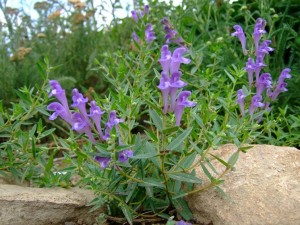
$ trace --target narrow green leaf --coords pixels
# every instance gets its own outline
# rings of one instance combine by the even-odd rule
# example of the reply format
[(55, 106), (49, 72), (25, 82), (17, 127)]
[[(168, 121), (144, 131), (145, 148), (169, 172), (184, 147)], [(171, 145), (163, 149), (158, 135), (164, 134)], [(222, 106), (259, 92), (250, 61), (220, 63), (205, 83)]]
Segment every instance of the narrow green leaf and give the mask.
[(190, 143), (196, 151), (198, 154), (202, 155), (203, 152), (204, 151), (200, 149), (194, 142), (190, 141)]
[(51, 154), (45, 167), (45, 170), (48, 174), (50, 172), (53, 166), (53, 164), (54, 158), (57, 152), (57, 150), (54, 150), (52, 154)]
[(128, 194), (127, 195), (125, 202), (128, 203), (133, 195), (136, 194), (137, 191), (136, 190), (138, 183), (132, 183), (131, 188)]
[(179, 194), (171, 198), (174, 200), (180, 198), (182, 198), (188, 195), (188, 193), (179, 193)]
[(165, 188), (165, 184), (164, 186), (163, 181), (160, 180), (155, 178), (144, 178), (144, 183), (140, 183), (139, 186), (147, 187), (148, 186), (152, 187)]
[(239, 150), (245, 153), (250, 149), (254, 147), (252, 146), (246, 146), (244, 147), (239, 147)]
[(54, 132), (56, 129), (57, 128), (52, 128), (48, 130), (47, 130), (40, 135), (39, 138), (42, 138), (47, 136)]
[(132, 215), (128, 207), (129, 206), (123, 205), (121, 205), (121, 209), (125, 217), (130, 225), (134, 224), (132, 222)]
[(195, 150), (193, 153), (189, 155), (184, 157), (184, 158), (180, 164), (180, 167), (184, 169), (188, 168), (192, 165), (195, 160), (197, 153)]
[(205, 173), (208, 178), (212, 181), (216, 180), (215, 179), (211, 174), (204, 164), (201, 162), (200, 164), (204, 173)]
[(188, 136), (191, 132), (193, 128), (191, 127), (181, 133), (178, 137), (173, 140), (173, 141), (165, 148), (169, 150), (173, 150), (175, 149), (182, 144), (182, 143)]
[(239, 150), (237, 151), (231, 155), (228, 161), (229, 167), (232, 168), (233, 168), (237, 161), (239, 157), (239, 153), (240, 151)]
[(182, 173), (171, 173), (173, 174), (168, 174), (169, 177), (176, 180), (184, 182), (193, 183), (201, 184), (202, 182), (202, 180), (190, 174)]
[(230, 79), (235, 85), (236, 81), (232, 75), (226, 70), (225, 71), (225, 72)]
[(43, 64), (40, 62), (37, 63), (37, 68), (39, 73), (45, 81), (46, 78), (46, 75)]
[(160, 116), (159, 116), (155, 110), (151, 110), (149, 111), (150, 115), (150, 116), (156, 128), (161, 132), (162, 130), (162, 120)]
[(179, 128), (180, 127), (175, 126), (177, 127), (173, 127), (166, 129), (163, 130), (163, 134), (167, 135), (177, 131)]
[(226, 162), (220, 158), (213, 154), (209, 153), (209, 154), (221, 163), (225, 166), (228, 167), (229, 166), (227, 162)]
[(187, 203), (182, 198), (178, 198), (176, 199), (172, 199), (172, 202), (176, 210), (184, 219), (184, 220), (188, 220), (187, 221), (192, 219), (193, 217), (193, 215), (190, 209), (189, 208)]
[(35, 143), (35, 139), (33, 136), (32, 141), (32, 152), (33, 158), (36, 158), (36, 150)]
[(149, 138), (156, 142), (158, 142), (158, 139), (156, 135), (151, 131), (150, 130), (148, 131), (144, 130), (146, 131), (144, 131)]
[(35, 124), (30, 131), (29, 134), (30, 137), (33, 137), (36, 131), (37, 125)]
[(153, 152), (150, 153), (142, 154), (132, 156), (131, 158), (134, 159), (144, 159), (151, 158), (157, 156), (157, 153)]

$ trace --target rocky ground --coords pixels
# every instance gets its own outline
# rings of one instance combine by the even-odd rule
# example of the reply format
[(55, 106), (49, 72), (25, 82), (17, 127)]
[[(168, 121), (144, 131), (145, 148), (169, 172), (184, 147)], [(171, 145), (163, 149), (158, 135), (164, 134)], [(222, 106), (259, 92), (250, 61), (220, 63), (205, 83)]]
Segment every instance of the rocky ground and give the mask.
[[(195, 224), (218, 225), (300, 225), (300, 151), (294, 148), (286, 147), (279, 147), (268, 145), (256, 145), (246, 153), (241, 153), (234, 170), (226, 174), (225, 181), (221, 186), (224, 192), (222, 196), (216, 189), (212, 189), (202, 192), (186, 198), (194, 214)], [(75, 188), (71, 189), (53, 188), (35, 188), (10, 184), (6, 181), (0, 178), (0, 225), (22, 225), (26, 224), (35, 225), (90, 225), (95, 223), (97, 217), (103, 210), (101, 209), (91, 214), (88, 212), (90, 208), (85, 205), (92, 200), (94, 196), (92, 192)], [(231, 154), (238, 149), (233, 145), (225, 145), (214, 151), (214, 153), (224, 159), (228, 159)], [(220, 174), (225, 168), (224, 166), (216, 161), (212, 162)], [(208, 182), (200, 167), (197, 171), (197, 175), (204, 180)], [(147, 225), (150, 223), (141, 222), (137, 223)], [(149, 224), (163, 224), (158, 222), (153, 222)], [(110, 222), (109, 224), (123, 224)]]

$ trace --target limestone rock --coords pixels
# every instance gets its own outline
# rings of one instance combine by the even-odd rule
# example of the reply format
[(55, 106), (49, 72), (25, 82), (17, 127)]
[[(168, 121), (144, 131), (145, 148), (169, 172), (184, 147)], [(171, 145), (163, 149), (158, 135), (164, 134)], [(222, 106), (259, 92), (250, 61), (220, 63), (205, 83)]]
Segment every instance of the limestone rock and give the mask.
[(94, 214), (88, 214), (89, 208), (85, 205), (94, 198), (93, 193), (87, 190), (75, 189), (49, 188), (37, 188), (23, 187), (15, 185), (1, 184), (0, 187), (0, 225), (22, 225), (26, 224), (35, 225), (62, 225), (66, 222), (74, 222), (77, 224), (85, 224), (87, 225), (95, 223), (95, 216), (99, 215), (99, 211)]
[[(225, 182), (220, 186), (226, 195), (222, 197), (216, 189), (211, 189), (189, 196), (187, 199), (196, 221), (206, 224), (212, 223), (215, 225), (300, 225), (300, 151), (295, 148), (287, 147), (279, 147), (268, 145), (255, 145), (246, 153), (241, 153), (234, 171), (231, 171), (225, 175)], [(232, 145), (224, 145), (212, 153), (218, 155), (223, 159), (228, 160), (230, 156), (238, 149)], [(219, 172), (224, 171), (224, 166), (215, 160), (211, 162)], [(201, 168), (198, 168), (197, 175), (207, 181), (206, 177)]]

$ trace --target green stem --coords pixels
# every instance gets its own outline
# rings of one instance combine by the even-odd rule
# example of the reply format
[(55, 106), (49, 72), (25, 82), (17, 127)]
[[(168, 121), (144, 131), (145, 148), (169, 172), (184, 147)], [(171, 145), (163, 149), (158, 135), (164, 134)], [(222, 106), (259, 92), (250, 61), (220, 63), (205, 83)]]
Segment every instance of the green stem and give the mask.
[[(164, 180), (166, 193), (168, 198), (171, 204), (172, 201), (171, 194), (169, 190), (168, 184), (168, 180), (167, 173), (165, 167), (165, 160), (166, 154), (160, 154), (161, 160), (161, 170)], [(161, 148), (157, 150), (161, 151), (160, 150), (164, 151), (166, 150), (165, 141), (165, 134), (161, 133)], [(165, 124), (165, 115), (163, 115), (162, 120), (162, 130), (164, 130)]]

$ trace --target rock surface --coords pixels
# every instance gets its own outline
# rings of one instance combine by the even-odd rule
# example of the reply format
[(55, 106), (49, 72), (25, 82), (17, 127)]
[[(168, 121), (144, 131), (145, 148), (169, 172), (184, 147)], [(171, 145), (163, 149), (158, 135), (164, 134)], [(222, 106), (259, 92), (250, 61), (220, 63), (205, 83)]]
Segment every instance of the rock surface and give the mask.
[(85, 224), (87, 225), (95, 223), (95, 216), (100, 214), (99, 210), (96, 214), (88, 214), (89, 208), (85, 205), (94, 198), (93, 192), (78, 189), (46, 188), (41, 189), (37, 188), (23, 187), (15, 185), (1, 184), (0, 187), (0, 225), (23, 225), (27, 224), (34, 225), (63, 225), (67, 222), (75, 222), (72, 224)]
[[(279, 147), (267, 145), (256, 145), (245, 153), (240, 153), (239, 158), (234, 171), (231, 171), (225, 175), (225, 182), (220, 186), (226, 194), (222, 197), (216, 189), (211, 189), (193, 195), (188, 197), (188, 201), (194, 215), (196, 221), (206, 224), (212, 223), (215, 225), (300, 225), (300, 151), (295, 148), (287, 147)], [(225, 145), (212, 153), (226, 160), (238, 149), (232, 145)], [(224, 170), (225, 166), (215, 160), (211, 162), (219, 172)], [(207, 181), (207, 180), (200, 166), (196, 172), (198, 176)]]

